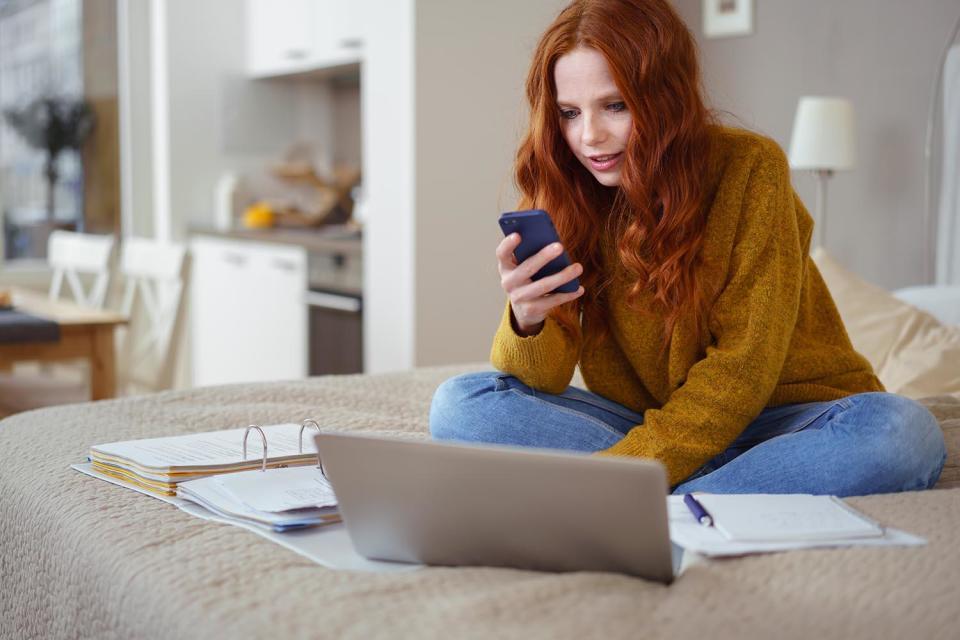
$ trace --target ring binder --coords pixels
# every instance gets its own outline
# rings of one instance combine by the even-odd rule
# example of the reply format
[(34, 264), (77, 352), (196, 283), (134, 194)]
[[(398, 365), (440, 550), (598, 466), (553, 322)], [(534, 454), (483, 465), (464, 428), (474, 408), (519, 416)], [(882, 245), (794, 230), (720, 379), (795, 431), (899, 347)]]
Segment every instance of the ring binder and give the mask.
[[(318, 433), (323, 433), (318, 423), (312, 419), (306, 419), (302, 422), (299, 434), (299, 452), (302, 453), (303, 449), (302, 439), (304, 430), (311, 424), (315, 427)], [(321, 475), (326, 479), (327, 477), (318, 450), (317, 455), (317, 460), (318, 464), (317, 468), (321, 471)]]
[[(116, 442), (90, 446), (89, 456), (92, 471), (136, 484), (139, 488), (164, 496), (175, 496), (179, 483), (216, 475), (243, 471), (264, 472), (269, 468), (282, 468), (290, 466), (316, 467), (316, 451), (298, 452), (295, 444), (300, 424), (293, 422), (277, 424), (251, 424), (245, 429), (237, 424), (222, 430), (156, 438)], [(263, 444), (262, 461), (248, 459), (249, 434), (254, 430), (258, 431)]]
[(255, 429), (260, 435), (263, 442), (263, 453), (261, 471), (262, 472), (266, 470), (268, 456), (267, 455), (267, 439), (261, 427), (257, 425), (249, 425), (244, 433), (242, 447), (243, 460), (246, 460), (247, 456), (247, 440), (250, 430)]

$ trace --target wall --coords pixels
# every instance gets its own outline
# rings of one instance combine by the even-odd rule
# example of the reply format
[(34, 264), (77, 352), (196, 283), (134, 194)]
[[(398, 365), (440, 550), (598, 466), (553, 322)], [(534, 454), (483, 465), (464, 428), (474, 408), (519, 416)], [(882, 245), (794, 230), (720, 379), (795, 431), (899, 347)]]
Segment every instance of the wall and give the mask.
[[(958, 0), (929, 0), (919, 3), (896, 0), (756, 0), (753, 36), (707, 40), (702, 36), (701, 0), (674, 0), (675, 5), (696, 36), (701, 49), (706, 88), (715, 107), (733, 112), (745, 127), (768, 134), (788, 150), (796, 102), (801, 95), (836, 95), (852, 99), (858, 120), (859, 164), (855, 170), (835, 174), (829, 185), (826, 248), (847, 266), (877, 284), (891, 288), (932, 281), (933, 250), (926, 247), (923, 220), (924, 140), (930, 94), (942, 48), (960, 13)], [(805, 172), (793, 172), (794, 186), (811, 211), (815, 205), (816, 181)]]
[(527, 122), (523, 86), (536, 40), (566, 2), (555, 0), (473, 2), (469, 0), (421, 0), (416, 3), (416, 302), (415, 365), (426, 365), (456, 362), (486, 361), (505, 299), (499, 284), (494, 251), (502, 237), (496, 221), (500, 212), (513, 209), (516, 201), (512, 172), (513, 156)]
[(165, 0), (167, 26), (167, 78), (169, 113), (169, 190), (173, 237), (182, 240), (188, 227), (211, 225), (214, 187), (222, 172), (255, 170), (276, 158), (285, 146), (297, 138), (298, 108), (297, 84), (271, 81), (253, 82), (245, 77), (246, 33), (244, 5), (233, 0), (205, 0), (201, 2), (186, 0)]
[(361, 76), (361, 111), (363, 155), (363, 175), (366, 203), (363, 243), (364, 257), (364, 368), (367, 373), (407, 369), (414, 365), (414, 308), (416, 304), (414, 278), (414, 174), (414, 0), (369, 0), (368, 13), (378, 17), (365, 25), (364, 61)]
[(131, 0), (119, 0), (117, 7), (118, 29), (118, 96), (119, 100), (121, 175), (121, 228), (123, 235), (153, 236), (153, 151), (150, 112), (152, 99), (150, 65), (150, 51), (152, 44), (150, 29), (150, 3)]

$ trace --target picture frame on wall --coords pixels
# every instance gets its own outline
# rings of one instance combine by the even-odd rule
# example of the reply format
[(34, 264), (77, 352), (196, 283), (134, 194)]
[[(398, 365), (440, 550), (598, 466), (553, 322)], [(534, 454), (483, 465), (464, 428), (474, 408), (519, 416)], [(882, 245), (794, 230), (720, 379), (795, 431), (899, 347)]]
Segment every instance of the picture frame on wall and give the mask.
[(748, 35), (753, 33), (753, 0), (702, 0), (703, 16), (703, 29), (705, 37), (712, 38), (730, 37)]

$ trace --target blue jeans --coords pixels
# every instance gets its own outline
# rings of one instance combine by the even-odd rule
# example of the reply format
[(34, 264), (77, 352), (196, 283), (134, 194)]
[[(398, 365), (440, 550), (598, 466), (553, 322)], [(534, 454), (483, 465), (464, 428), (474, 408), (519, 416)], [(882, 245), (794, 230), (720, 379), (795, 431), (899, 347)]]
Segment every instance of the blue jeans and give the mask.
[[(696, 491), (716, 493), (802, 493), (844, 496), (926, 489), (935, 486), (946, 458), (943, 434), (935, 418), (921, 404), (896, 394), (860, 393), (839, 400), (767, 407), (727, 448), (673, 488), (674, 494)], [(461, 375), (444, 382), (435, 393), (430, 414), (430, 433), (437, 439), (596, 452), (612, 446), (643, 421), (643, 415), (593, 393), (572, 386), (558, 396), (534, 390), (512, 376), (497, 371)]]

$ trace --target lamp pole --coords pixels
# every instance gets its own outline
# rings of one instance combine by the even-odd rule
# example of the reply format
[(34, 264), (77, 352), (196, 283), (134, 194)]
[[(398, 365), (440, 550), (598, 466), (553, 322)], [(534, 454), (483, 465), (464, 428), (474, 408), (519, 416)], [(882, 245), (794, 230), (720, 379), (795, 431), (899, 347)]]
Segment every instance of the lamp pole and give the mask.
[(815, 228), (815, 247), (824, 247), (826, 232), (826, 204), (828, 180), (833, 174), (833, 169), (818, 169), (813, 171), (817, 179), (817, 198)]

